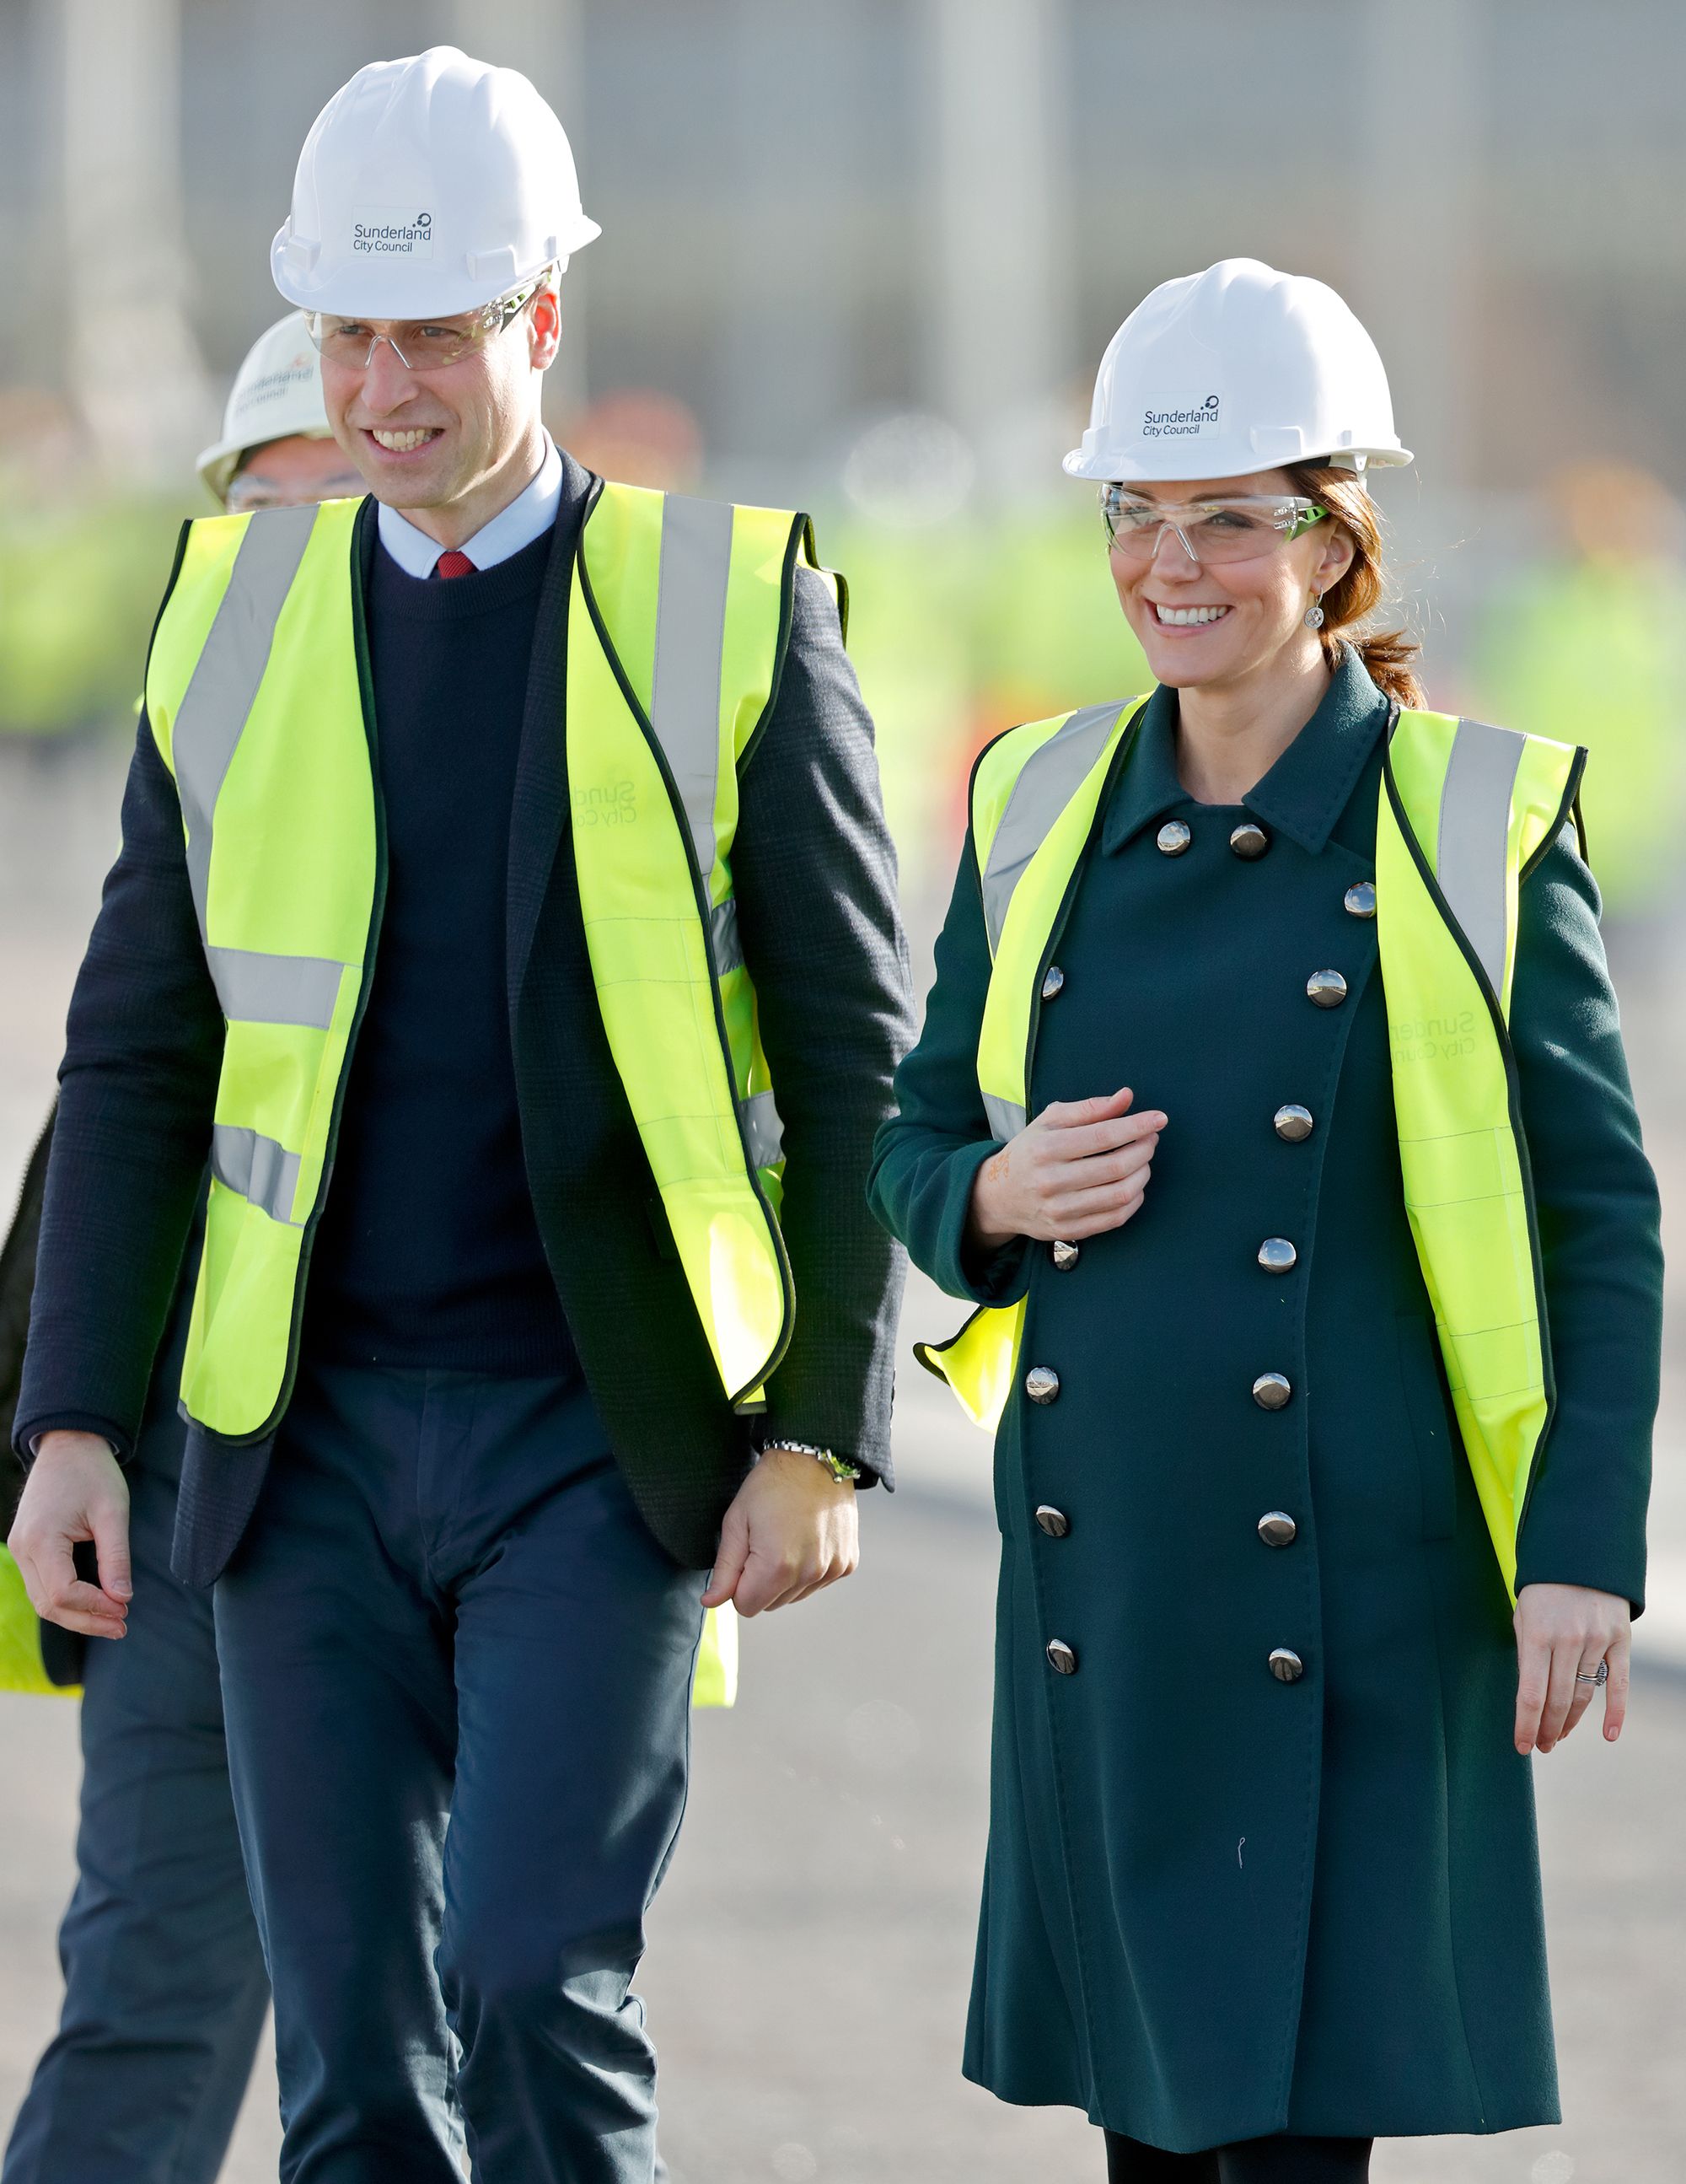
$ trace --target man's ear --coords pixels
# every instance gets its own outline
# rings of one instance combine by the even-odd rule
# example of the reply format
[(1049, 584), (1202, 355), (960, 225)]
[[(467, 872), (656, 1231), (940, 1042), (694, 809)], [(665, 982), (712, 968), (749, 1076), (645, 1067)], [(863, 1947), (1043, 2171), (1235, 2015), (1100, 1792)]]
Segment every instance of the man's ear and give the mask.
[(534, 370), (546, 371), (554, 361), (559, 348), (561, 313), (559, 286), (554, 281), (537, 292), (528, 307), (530, 359)]

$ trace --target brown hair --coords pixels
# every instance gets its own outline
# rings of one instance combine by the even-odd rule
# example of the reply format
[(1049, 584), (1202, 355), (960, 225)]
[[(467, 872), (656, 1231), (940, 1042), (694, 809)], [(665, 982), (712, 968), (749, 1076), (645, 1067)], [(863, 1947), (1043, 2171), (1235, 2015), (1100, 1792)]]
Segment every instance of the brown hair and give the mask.
[(1360, 475), (1343, 467), (1307, 463), (1287, 467), (1294, 490), (1323, 505), (1353, 542), (1356, 553), (1349, 571), (1324, 593), (1322, 602), (1325, 618), (1319, 638), (1331, 668), (1337, 663), (1343, 642), (1351, 646), (1377, 686), (1405, 708), (1422, 706), (1425, 695), (1411, 665), (1421, 647), (1404, 627), (1385, 630), (1365, 627), (1388, 590), (1380, 515)]

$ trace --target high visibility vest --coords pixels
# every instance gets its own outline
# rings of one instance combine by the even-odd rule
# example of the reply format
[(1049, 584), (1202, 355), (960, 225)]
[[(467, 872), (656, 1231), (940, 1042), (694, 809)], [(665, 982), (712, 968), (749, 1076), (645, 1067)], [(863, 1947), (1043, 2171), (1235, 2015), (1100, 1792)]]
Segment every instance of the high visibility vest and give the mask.
[(80, 1696), (80, 1686), (57, 1683), (48, 1674), (42, 1648), (42, 1627), (29, 1601), (21, 1573), (8, 1550), (0, 1545), (0, 1691), (71, 1697)]
[[(344, 502), (191, 522), (152, 646), (145, 686), (147, 720), (181, 795), (192, 896), (227, 1030), (214, 1115), (206, 1232), (181, 1390), (185, 1416), (236, 1444), (264, 1439), (285, 1412), (294, 1374), (306, 1273), (378, 939), (385, 868), (354, 531), (359, 503)], [(572, 575), (568, 622), (565, 751), (574, 852), (587, 950), (603, 1022), (726, 1401), (754, 1411), (791, 1334), (795, 1298), (777, 1218), (783, 1170), (782, 1137), (737, 929), (731, 873), (741, 767), (778, 686), (797, 559), (818, 567), (806, 518), (605, 484), (589, 506)], [(730, 1618), (711, 1618), (698, 1679), (698, 1699), (728, 1704), (734, 1677)]]
[[(1514, 1595), (1516, 1540), (1554, 1400), (1539, 1246), (1509, 1023), (1520, 882), (1572, 813), (1586, 754), (1577, 748), (1441, 713), (1402, 710), (1389, 741), (1377, 810), (1377, 919), (1405, 1206), (1436, 1326), (1460, 1432), (1505, 1581)], [(1105, 798), (1138, 714), (1134, 700), (1054, 717), (1012, 730), (986, 750), (972, 781), (971, 821), (992, 965), (978, 1039), (977, 1077), (992, 1133), (1004, 1141), (1025, 1128), (1042, 981), (1094, 836)], [(1015, 1387), (1027, 1300), (976, 1312), (948, 1343), (916, 1345), (920, 1361), (949, 1383), (973, 1420), (993, 1432)]]

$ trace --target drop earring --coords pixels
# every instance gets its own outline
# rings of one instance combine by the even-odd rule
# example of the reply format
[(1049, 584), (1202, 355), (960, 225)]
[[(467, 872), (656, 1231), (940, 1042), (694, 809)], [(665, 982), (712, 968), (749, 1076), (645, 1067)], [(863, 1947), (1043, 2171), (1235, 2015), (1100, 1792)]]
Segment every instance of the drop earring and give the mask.
[(1324, 612), (1321, 604), (1322, 593), (1318, 593), (1304, 616), (1304, 624), (1309, 630), (1316, 631), (1321, 629), (1325, 621)]

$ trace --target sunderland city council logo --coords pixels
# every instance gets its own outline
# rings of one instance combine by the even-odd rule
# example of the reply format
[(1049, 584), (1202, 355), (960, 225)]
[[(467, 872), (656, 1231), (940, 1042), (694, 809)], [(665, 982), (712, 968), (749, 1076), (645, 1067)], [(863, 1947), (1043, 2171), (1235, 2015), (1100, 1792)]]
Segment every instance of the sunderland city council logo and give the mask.
[(1150, 398), (1144, 405), (1140, 429), (1142, 437), (1147, 440), (1196, 438), (1216, 435), (1221, 428), (1221, 396), (1216, 393), (1205, 395)]
[(422, 262), (431, 261), (433, 215), (428, 211), (414, 212), (389, 207), (365, 207), (354, 213), (352, 224), (352, 247), (353, 254)]

